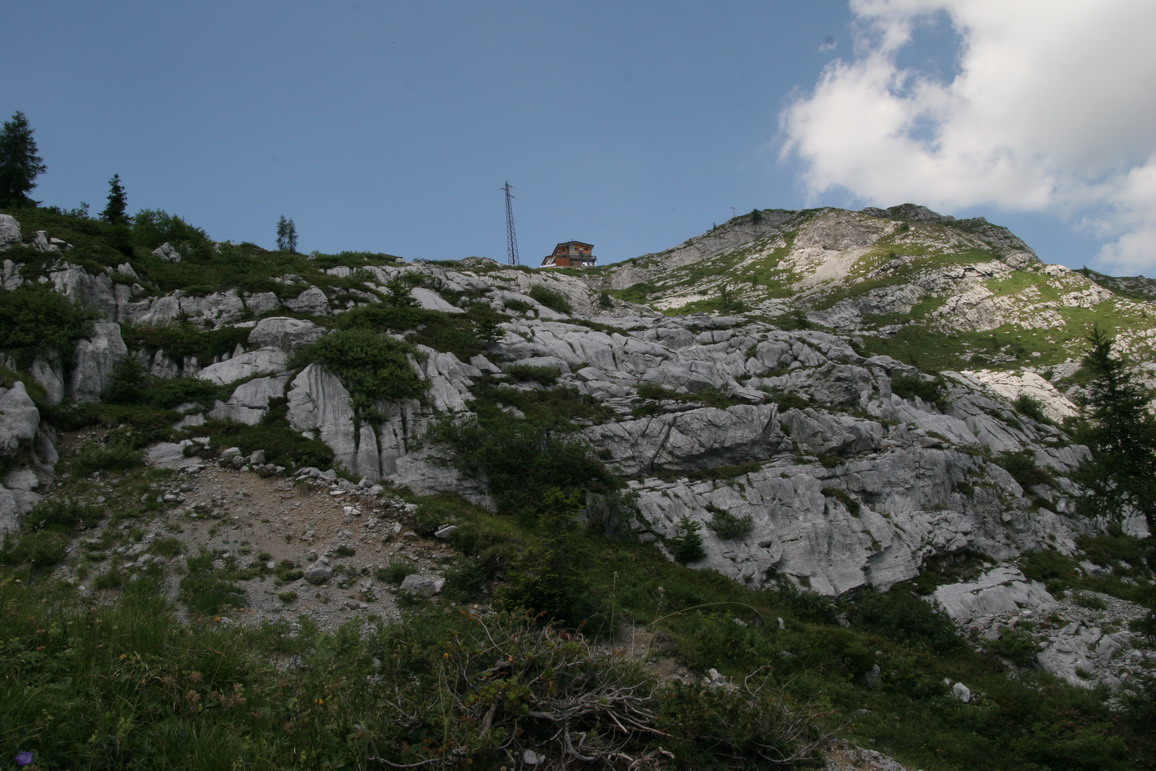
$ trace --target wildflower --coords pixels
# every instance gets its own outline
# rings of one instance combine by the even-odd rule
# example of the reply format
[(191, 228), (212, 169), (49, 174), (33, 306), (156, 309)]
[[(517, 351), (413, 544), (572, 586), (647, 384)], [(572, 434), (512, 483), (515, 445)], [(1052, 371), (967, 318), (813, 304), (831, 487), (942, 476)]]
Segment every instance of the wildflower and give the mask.
[(23, 767), (32, 764), (34, 759), (33, 753), (29, 751), (21, 751), (15, 755), (15, 762), (17, 766)]

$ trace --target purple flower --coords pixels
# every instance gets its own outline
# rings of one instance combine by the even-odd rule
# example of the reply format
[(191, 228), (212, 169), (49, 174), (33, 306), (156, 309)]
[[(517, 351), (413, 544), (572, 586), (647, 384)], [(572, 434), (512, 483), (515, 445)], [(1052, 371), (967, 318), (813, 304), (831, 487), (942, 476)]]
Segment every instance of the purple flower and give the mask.
[(16, 765), (22, 767), (32, 764), (34, 759), (33, 753), (28, 751), (23, 751), (16, 754), (15, 759)]

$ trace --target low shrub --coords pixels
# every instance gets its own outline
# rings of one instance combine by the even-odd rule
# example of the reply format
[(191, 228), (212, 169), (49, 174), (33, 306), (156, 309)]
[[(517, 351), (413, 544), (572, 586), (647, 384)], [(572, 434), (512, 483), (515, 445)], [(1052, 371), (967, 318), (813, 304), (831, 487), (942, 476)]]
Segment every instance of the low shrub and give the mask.
[(292, 429), (278, 409), (277, 402), (281, 402), (280, 411), (285, 410), (283, 398), (271, 400), (269, 410), (260, 423), (251, 426), (232, 421), (210, 420), (188, 432), (192, 435), (213, 437), (215, 447), (239, 447), (245, 455), (261, 450), (265, 450), (267, 462), (292, 468), (314, 467), (319, 468), (331, 468), (334, 463), (334, 452), (321, 439), (307, 437)]
[(1034, 453), (1028, 450), (1008, 451), (999, 454), (995, 459), (995, 463), (1008, 472), (1025, 491), (1037, 486), (1054, 486), (1055, 482), (1054, 478), (1050, 471), (1039, 466), (1036, 461)]
[(91, 324), (96, 315), (53, 290), (47, 284), (27, 283), (12, 290), (0, 291), (0, 329), (4, 330), (0, 345), (0, 351), (9, 354), (20, 369), (27, 370), (38, 356), (57, 355), (63, 360), (67, 368), (70, 364), (77, 342), (91, 333)]
[(449, 462), (465, 472), (487, 480), (500, 512), (517, 515), (529, 522), (536, 520), (545, 491), (555, 488), (568, 492), (578, 490), (606, 491), (615, 487), (614, 479), (591, 453), (587, 444), (550, 426), (533, 422), (513, 420), (503, 414), (488, 416), (484, 415), (463, 419), (447, 418), (434, 425), (425, 436), (426, 441), (450, 447), (455, 452)]
[(420, 572), (418, 567), (412, 562), (403, 558), (391, 559), (386, 566), (378, 568), (374, 571), (374, 576), (377, 580), (394, 585), (400, 585), (408, 575), (414, 574)]
[(177, 321), (160, 325), (122, 324), (122, 337), (130, 351), (144, 351), (150, 355), (161, 352), (178, 363), (191, 356), (201, 365), (207, 365), (222, 356), (231, 355), (238, 345), (246, 344), (252, 328), (240, 326), (225, 326), (211, 330), (206, 330), (188, 321)]
[(1044, 411), (1043, 405), (1039, 400), (1027, 394), (1022, 394), (1014, 400), (1014, 407), (1019, 413), (1040, 423), (1052, 423)]
[[(845, 490), (840, 488), (824, 487), (821, 491), (824, 496), (836, 499), (844, 505), (852, 516), (857, 517), (861, 515), (861, 503)], [(825, 459), (833, 456), (821, 456), (820, 461), (826, 467), (834, 467), (826, 465)], [(832, 465), (838, 465), (838, 461), (836, 463)]]
[(126, 437), (115, 437), (107, 443), (91, 443), (80, 450), (70, 461), (71, 468), (78, 474), (85, 475), (97, 472), (124, 472), (144, 465), (144, 451), (135, 446)]
[(1083, 572), (1077, 561), (1053, 550), (1041, 550), (1026, 553), (1020, 556), (1018, 563), (1021, 570), (1028, 579), (1044, 583), (1050, 592), (1055, 594), (1069, 588), (1082, 576)]
[(105, 514), (98, 508), (67, 499), (47, 499), (38, 504), (23, 517), (18, 530), (6, 534), (0, 549), (0, 565), (21, 566), (35, 571), (53, 567), (65, 559), (70, 544), (77, 532), (95, 526)]
[(559, 377), (559, 372), (555, 367), (518, 364), (509, 364), (504, 370), (504, 374), (517, 382), (535, 382), (546, 387), (554, 386)]
[(928, 601), (921, 599), (902, 587), (895, 587), (887, 592), (866, 592), (860, 594), (846, 604), (848, 617), (853, 624), (893, 641), (939, 654), (957, 652), (965, 649), (965, 642), (950, 619)]
[(408, 356), (417, 356), (412, 346), (366, 329), (355, 328), (343, 330), (334, 330), (310, 345), (302, 348), (294, 355), (293, 365), (299, 367), (314, 363), (320, 364), (339, 377), (349, 390), (355, 406), (359, 410), (368, 409), (375, 400), (392, 401), (425, 396), (426, 384), (409, 363)]
[(237, 585), (227, 571), (214, 567), (215, 555), (203, 550), (198, 554), (187, 558), (187, 572), (180, 582), (178, 597), (191, 612), (206, 616), (218, 615), (232, 609), (241, 608), (247, 606), (247, 599), (245, 591)]
[(891, 389), (893, 394), (907, 400), (918, 398), (924, 402), (935, 406), (942, 411), (946, 405), (946, 396), (941, 382), (935, 379), (928, 379), (916, 374), (895, 373), (891, 377)]
[(744, 538), (749, 535), (753, 527), (753, 519), (751, 515), (737, 515), (732, 512), (719, 509), (712, 509), (712, 517), (708, 524), (709, 528), (722, 540), (736, 540)]
[(567, 297), (562, 293), (558, 291), (542, 285), (534, 285), (526, 294), (540, 304), (557, 312), (568, 315), (572, 313), (572, 307)]

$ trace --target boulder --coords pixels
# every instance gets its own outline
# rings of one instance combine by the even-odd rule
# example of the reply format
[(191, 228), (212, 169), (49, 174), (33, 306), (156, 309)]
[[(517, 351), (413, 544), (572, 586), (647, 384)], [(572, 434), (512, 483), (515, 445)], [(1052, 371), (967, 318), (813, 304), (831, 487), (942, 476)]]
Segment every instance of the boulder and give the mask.
[(324, 562), (319, 560), (306, 568), (303, 573), (304, 580), (310, 584), (315, 585), (321, 585), (326, 583), (331, 580), (335, 573), (334, 568)]
[(0, 251), (13, 245), (17, 245), (21, 243), (21, 231), (19, 223), (12, 215), (4, 214), (0, 214)]
[(17, 381), (9, 388), (0, 387), (0, 457), (9, 457), (15, 455), (22, 448), (31, 447), (40, 425), (40, 415), (37, 407), (28, 394), (23, 382)]
[(198, 378), (222, 385), (258, 375), (283, 372), (288, 360), (287, 353), (277, 348), (266, 347), (250, 352), (241, 354), (221, 362), (204, 367), (196, 374)]
[(256, 425), (266, 413), (270, 399), (283, 397), (290, 374), (284, 374), (275, 376), (261, 377), (246, 381), (236, 388), (226, 403), (218, 401), (208, 415), (211, 419), (230, 420), (249, 425)]
[(152, 255), (164, 261), (172, 263), (178, 263), (182, 261), (182, 255), (170, 243), (165, 242), (151, 252)]
[(244, 304), (249, 315), (255, 317), (260, 317), (267, 316), (282, 310), (283, 306), (280, 300), (274, 292), (260, 292), (249, 295), (244, 298)]
[(411, 574), (406, 576), (399, 589), (418, 597), (427, 598), (439, 594), (445, 583), (445, 578), (440, 576), (419, 574)]
[(1050, 611), (1056, 607), (1057, 601), (1042, 584), (1029, 580), (1016, 568), (1006, 565), (992, 568), (974, 581), (939, 586), (932, 596), (932, 601), (956, 622), (966, 627), (983, 630), (995, 624), (1007, 624), (1023, 615), (1039, 615)]
[(249, 335), (248, 341), (250, 345), (262, 348), (275, 348), (285, 352), (289, 352), (315, 341), (325, 334), (326, 330), (313, 322), (287, 317), (268, 317), (260, 320)]
[(145, 458), (148, 464), (157, 468), (176, 470), (190, 468), (200, 465), (201, 461), (196, 457), (185, 455), (186, 449), (194, 443), (186, 439), (178, 443), (168, 442), (158, 443), (149, 447), (146, 451)]
[(419, 307), (424, 309), (446, 313), (457, 314), (466, 313), (463, 309), (451, 304), (445, 300), (437, 293), (429, 289), (422, 287), (415, 287), (410, 290), (411, 295), (417, 302)]
[(328, 299), (322, 290), (316, 287), (309, 287), (295, 298), (284, 301), (284, 305), (292, 311), (308, 315), (325, 316), (332, 314)]

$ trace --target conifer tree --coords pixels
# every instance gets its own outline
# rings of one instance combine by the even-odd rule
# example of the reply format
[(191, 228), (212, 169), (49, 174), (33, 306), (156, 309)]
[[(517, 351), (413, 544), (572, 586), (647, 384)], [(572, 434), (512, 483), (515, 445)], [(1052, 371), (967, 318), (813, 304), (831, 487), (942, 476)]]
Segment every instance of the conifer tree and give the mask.
[(35, 178), (44, 172), (47, 168), (43, 163), (32, 135), (33, 131), (23, 113), (18, 110), (10, 120), (5, 122), (0, 130), (0, 208), (32, 206), (37, 204), (28, 195), (35, 186)]
[(294, 221), (282, 215), (279, 219), (277, 226), (277, 246), (280, 251), (296, 252), (297, 248), (297, 235)]
[(1088, 490), (1082, 503), (1086, 513), (1105, 516), (1117, 521), (1130, 513), (1140, 513), (1145, 516), (1151, 533), (1156, 534), (1156, 420), (1149, 408), (1151, 394), (1139, 383), (1125, 361), (1113, 352), (1115, 340), (1095, 325), (1088, 338), (1090, 348), (1082, 362), (1092, 375), (1083, 398), (1084, 415), (1087, 424), (1080, 438), (1092, 451), (1094, 458), (1081, 469), (1081, 478)]
[(126, 213), (127, 205), (126, 194), (118, 174), (114, 174), (109, 183), (109, 190), (107, 206), (101, 213), (101, 219), (112, 224), (127, 224), (128, 220)]

